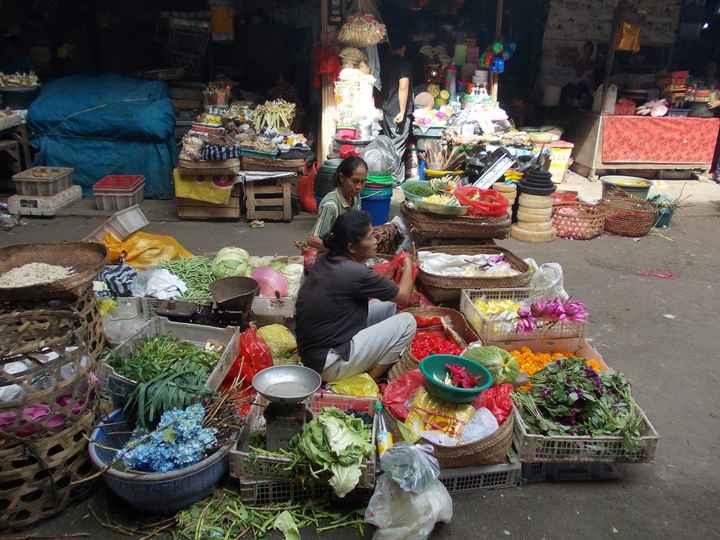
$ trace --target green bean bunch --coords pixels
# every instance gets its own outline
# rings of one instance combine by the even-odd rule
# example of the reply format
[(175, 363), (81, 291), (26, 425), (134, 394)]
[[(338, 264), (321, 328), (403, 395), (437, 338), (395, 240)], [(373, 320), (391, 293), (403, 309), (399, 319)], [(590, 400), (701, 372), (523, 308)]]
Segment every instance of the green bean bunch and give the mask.
[(181, 258), (162, 263), (159, 267), (167, 270), (185, 282), (188, 288), (180, 299), (191, 302), (204, 303), (210, 301), (211, 295), (209, 287), (216, 279), (212, 271), (212, 259), (200, 256), (196, 256), (188, 258)]

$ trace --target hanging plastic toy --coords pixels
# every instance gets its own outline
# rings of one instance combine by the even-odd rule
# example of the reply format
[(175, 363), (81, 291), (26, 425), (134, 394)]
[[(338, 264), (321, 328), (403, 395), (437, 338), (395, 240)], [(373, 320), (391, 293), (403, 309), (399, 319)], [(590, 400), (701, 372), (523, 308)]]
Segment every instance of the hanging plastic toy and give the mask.
[(504, 49), (504, 46), (502, 42), (499, 41), (495, 41), (492, 46), (492, 50), (494, 54), (498, 55), (502, 53)]
[(490, 67), (490, 71), (493, 73), (503, 73), (505, 69), (505, 60), (501, 57), (495, 57), (491, 66)]

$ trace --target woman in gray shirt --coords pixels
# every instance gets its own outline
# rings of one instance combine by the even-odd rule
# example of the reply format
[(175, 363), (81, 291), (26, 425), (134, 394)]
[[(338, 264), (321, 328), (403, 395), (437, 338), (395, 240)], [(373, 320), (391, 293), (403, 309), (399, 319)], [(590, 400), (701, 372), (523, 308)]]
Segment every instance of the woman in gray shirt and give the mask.
[(376, 255), (377, 242), (372, 235), (371, 216), (365, 212), (352, 210), (340, 216), (323, 240), (327, 253), (319, 258), (306, 277), (300, 290), (296, 308), (296, 332), (301, 356), (304, 364), (320, 373), (325, 381), (331, 382), (367, 371), (373, 379), (378, 379), (396, 362), (415, 335), (416, 326), (414, 317), (407, 313), (396, 314), (396, 302), (407, 303), (414, 286), (410, 259), (406, 259), (403, 275), (399, 286), (372, 271), (364, 262)]

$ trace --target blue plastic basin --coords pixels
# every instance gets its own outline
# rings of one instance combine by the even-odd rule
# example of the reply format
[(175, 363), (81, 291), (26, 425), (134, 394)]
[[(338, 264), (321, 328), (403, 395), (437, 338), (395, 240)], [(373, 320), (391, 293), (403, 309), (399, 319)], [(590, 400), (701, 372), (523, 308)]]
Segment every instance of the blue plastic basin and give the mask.
[[(103, 478), (107, 485), (114, 493), (134, 507), (150, 513), (173, 513), (187, 507), (207, 496), (227, 472), (229, 444), (193, 466), (167, 473), (136, 474), (110, 469), (104, 473)], [(97, 469), (103, 469), (114, 459), (116, 452), (99, 446), (121, 449), (129, 438), (130, 427), (124, 422), (122, 411), (116, 410), (93, 431), (89, 447), (90, 458)]]

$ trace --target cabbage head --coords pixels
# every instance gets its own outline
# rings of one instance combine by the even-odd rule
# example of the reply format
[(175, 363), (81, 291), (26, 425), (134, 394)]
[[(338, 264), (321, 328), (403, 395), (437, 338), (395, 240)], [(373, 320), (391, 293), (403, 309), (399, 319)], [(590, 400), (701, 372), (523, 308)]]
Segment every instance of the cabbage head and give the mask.
[(496, 346), (484, 346), (477, 344), (471, 344), (462, 355), (463, 357), (476, 362), (482, 365), (488, 369), (492, 375), (494, 384), (514, 383), (519, 374), (519, 367), (516, 359), (508, 352)]
[(214, 276), (219, 279), (227, 277), (246, 276), (252, 271), (249, 264), (249, 260), (250, 256), (248, 252), (241, 248), (227, 247), (220, 250), (213, 261), (212, 266), (212, 271)]

